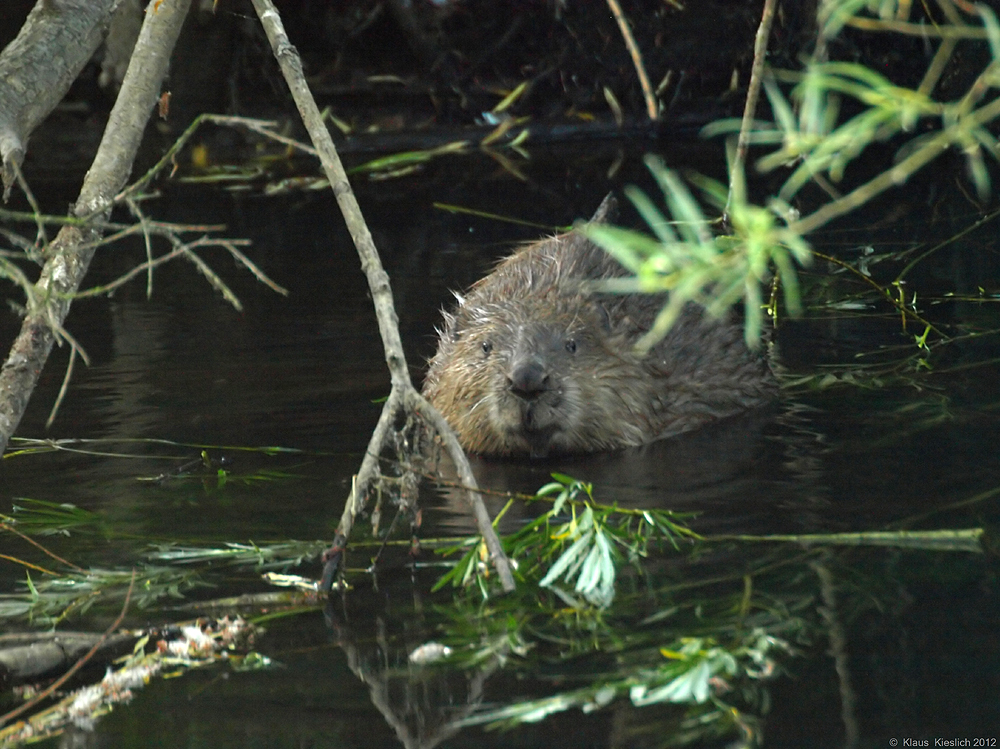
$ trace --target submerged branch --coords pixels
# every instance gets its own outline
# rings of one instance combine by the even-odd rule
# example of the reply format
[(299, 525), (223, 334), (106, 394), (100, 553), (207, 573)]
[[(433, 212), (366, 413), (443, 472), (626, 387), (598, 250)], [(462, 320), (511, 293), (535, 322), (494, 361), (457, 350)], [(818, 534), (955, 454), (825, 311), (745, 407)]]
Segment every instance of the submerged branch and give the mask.
[(970, 529), (915, 531), (881, 531), (848, 533), (756, 536), (752, 535), (736, 535), (704, 536), (703, 541), (776, 542), (796, 543), (804, 546), (823, 545), (864, 546), (880, 546), (937, 551), (953, 551), (983, 553), (982, 541), (983, 529), (979, 528)]

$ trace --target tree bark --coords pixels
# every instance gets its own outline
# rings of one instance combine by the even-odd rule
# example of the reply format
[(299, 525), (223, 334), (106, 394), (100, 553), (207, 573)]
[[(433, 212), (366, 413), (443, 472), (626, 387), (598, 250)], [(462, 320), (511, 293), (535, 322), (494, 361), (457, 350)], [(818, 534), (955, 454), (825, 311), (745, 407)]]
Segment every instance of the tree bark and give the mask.
[(83, 67), (93, 55), (104, 38), (114, 10), (121, 0), (38, 0), (15, 39), (0, 54), (0, 152), (5, 202), (8, 197), (27, 149), (27, 142), (31, 133), (62, 99)]
[[(147, 122), (160, 93), (160, 86), (166, 73), (170, 56), (191, 0), (159, 0), (148, 5), (143, 26), (118, 97), (112, 111), (95, 159), (85, 179), (78, 199), (70, 214), (78, 218), (107, 218), (115, 196), (126, 183)], [(0, 454), (4, 450), (22, 418), (31, 394), (70, 308), (72, 294), (78, 290), (92, 259), (101, 231), (85, 224), (63, 227), (46, 252), (46, 261), (38, 281), (29, 296), (26, 315), (20, 332), (0, 372)], [(46, 3), (62, 7), (64, 0)]]

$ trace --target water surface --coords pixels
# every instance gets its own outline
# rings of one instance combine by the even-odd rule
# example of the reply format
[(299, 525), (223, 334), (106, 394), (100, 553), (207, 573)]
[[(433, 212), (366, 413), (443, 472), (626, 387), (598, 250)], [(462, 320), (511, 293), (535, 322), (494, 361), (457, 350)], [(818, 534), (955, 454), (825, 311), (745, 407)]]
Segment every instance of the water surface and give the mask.
[[(157, 271), (152, 300), (138, 281), (106, 298), (75, 303), (67, 327), (91, 355), (90, 367), (79, 367), (52, 430), (43, 429), (68, 360), (65, 348), (54, 353), (19, 431), (22, 436), (102, 440), (94, 452), (130, 452), (129, 458), (70, 451), (6, 459), (0, 478), (0, 511), (8, 513), (21, 496), (99, 511), (115, 533), (50, 539), (49, 546), (84, 566), (130, 565), (154, 540), (255, 541), (331, 538), (389, 382), (363, 276), (332, 198), (322, 193), (272, 197), (177, 186), (147, 208), (162, 221), (228, 224), (227, 235), (252, 239), (248, 256), (291, 294), (281, 298), (253, 280), (219, 249), (204, 254), (244, 303), (236, 312), (183, 261)], [(622, 454), (531, 463), (478, 462), (481, 483), (499, 490), (533, 491), (555, 470), (594, 482), (601, 501), (698, 512), (691, 525), (703, 533), (813, 533), (908, 528), (989, 527), (996, 512), (995, 500), (955, 506), (999, 484), (996, 339), (988, 336), (957, 346), (934, 360), (936, 375), (901, 368), (866, 387), (791, 388), (780, 405), (677, 439)], [(470, 729), (452, 737), (443, 725), (463, 704), (545, 694), (578, 677), (545, 665), (529, 678), (498, 669), (474, 677), (428, 675), (405, 662), (411, 648), (441, 636), (448, 626), (426, 591), (436, 572), (389, 564), (374, 583), (360, 579), (356, 591), (329, 610), (272, 622), (256, 646), (282, 666), (263, 673), (232, 674), (212, 669), (150, 684), (81, 739), (86, 746), (232, 747), (442, 746), (659, 746), (677, 721), (675, 709), (637, 709), (621, 702), (585, 717), (575, 710), (506, 734)], [(1000, 731), (997, 584), (991, 555), (838, 549), (823, 561), (837, 578), (857, 723), (863, 746), (885, 746), (889, 738), (988, 737)], [(558, 227), (590, 214), (607, 190), (644, 177), (636, 152), (612, 184), (603, 175), (616, 153), (594, 148), (584, 156), (541, 155), (527, 170), (530, 182), (518, 182), (484, 156), (446, 159), (423, 174), (390, 182), (358, 184), (359, 199), (390, 275), (411, 368), (417, 377), (433, 348), (439, 309), (513, 246), (547, 231), (435, 210), (433, 202), (458, 204)], [(761, 725), (766, 746), (841, 746), (844, 733), (839, 678), (821, 631), (789, 631), (796, 649), (770, 683), (770, 706)], [(783, 327), (777, 340), (790, 378), (857, 361), (902, 359), (884, 347), (909, 346), (913, 334), (873, 302), (868, 317), (813, 310), (810, 319)], [(650, 591), (636, 597), (635, 620), (684, 599), (664, 582), (718, 573), (720, 597), (742, 592), (744, 570), (760, 562), (759, 552), (726, 548), (689, 563), (667, 560), (654, 570)], [(983, 234), (922, 265), (913, 280), (931, 293), (971, 290), (997, 270)], [(904, 248), (958, 228), (971, 212), (945, 227), (921, 225), (917, 209), (896, 225), (876, 231), (845, 225), (818, 238), (832, 251), (876, 245)], [(235, 475), (268, 469), (288, 475), (270, 483), (148, 482), (180, 456), (198, 456), (202, 444)], [(759, 593), (777, 608), (799, 605), (789, 616), (817, 619), (822, 602), (808, 562)], [(424, 536), (469, 532), (469, 520), (447, 493), (428, 492)], [(106, 283), (141, 260), (141, 248), (101, 250), (88, 282)], [(997, 314), (986, 306), (936, 307), (944, 322), (999, 328)], [(217, 591), (198, 591), (201, 598), (245, 589), (252, 577), (219, 572)], [(281, 446), (303, 451), (271, 456), (232, 447)], [(12, 312), (3, 317), (3, 341), (12, 338), (18, 321)], [(2, 573), (6, 591), (23, 575), (9, 566)], [(511, 513), (508, 529), (520, 523), (530, 510)], [(135, 442), (147, 439), (171, 440), (191, 447)], [(349, 560), (364, 568), (366, 551)], [(671, 164), (692, 164), (670, 152)]]

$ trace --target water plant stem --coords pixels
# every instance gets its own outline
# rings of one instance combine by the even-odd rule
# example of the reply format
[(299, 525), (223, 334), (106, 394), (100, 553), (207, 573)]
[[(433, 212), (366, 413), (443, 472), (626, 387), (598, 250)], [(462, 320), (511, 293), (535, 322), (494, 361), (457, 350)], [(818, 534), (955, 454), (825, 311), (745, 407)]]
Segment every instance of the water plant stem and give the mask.
[(733, 184), (737, 175), (743, 173), (752, 128), (762, 83), (764, 66), (772, 24), (775, 13), (776, 4), (775, 0), (765, 0), (761, 22), (756, 33), (754, 55), (743, 115), (737, 142), (736, 150), (730, 172), (730, 186), (725, 211), (727, 215), (733, 198)]
[(648, 78), (639, 48), (632, 34), (621, 7), (617, 0), (606, 0), (617, 23), (635, 67), (646, 105), (649, 119), (654, 122), (658, 117), (658, 109), (656, 99)]

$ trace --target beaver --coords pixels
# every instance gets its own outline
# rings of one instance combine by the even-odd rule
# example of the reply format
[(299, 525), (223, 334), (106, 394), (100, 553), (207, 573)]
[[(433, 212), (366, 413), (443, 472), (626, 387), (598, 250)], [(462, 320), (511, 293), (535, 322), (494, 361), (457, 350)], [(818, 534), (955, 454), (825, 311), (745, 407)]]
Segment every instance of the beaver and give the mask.
[[(636, 446), (684, 432), (770, 401), (776, 396), (776, 382), (763, 355), (746, 347), (741, 323), (734, 316), (712, 319), (693, 303), (686, 306), (666, 336), (643, 356), (634, 351), (636, 342), (651, 327), (666, 295), (600, 293), (589, 282), (628, 275), (616, 261), (576, 230), (527, 245), (500, 262), (491, 273), (472, 286), (453, 313), (445, 312), (436, 354), (431, 358), (423, 392), (454, 429), (465, 450), (481, 455), (546, 457), (551, 454), (592, 453)], [(590, 221), (603, 223), (615, 209), (615, 199), (609, 195)]]

